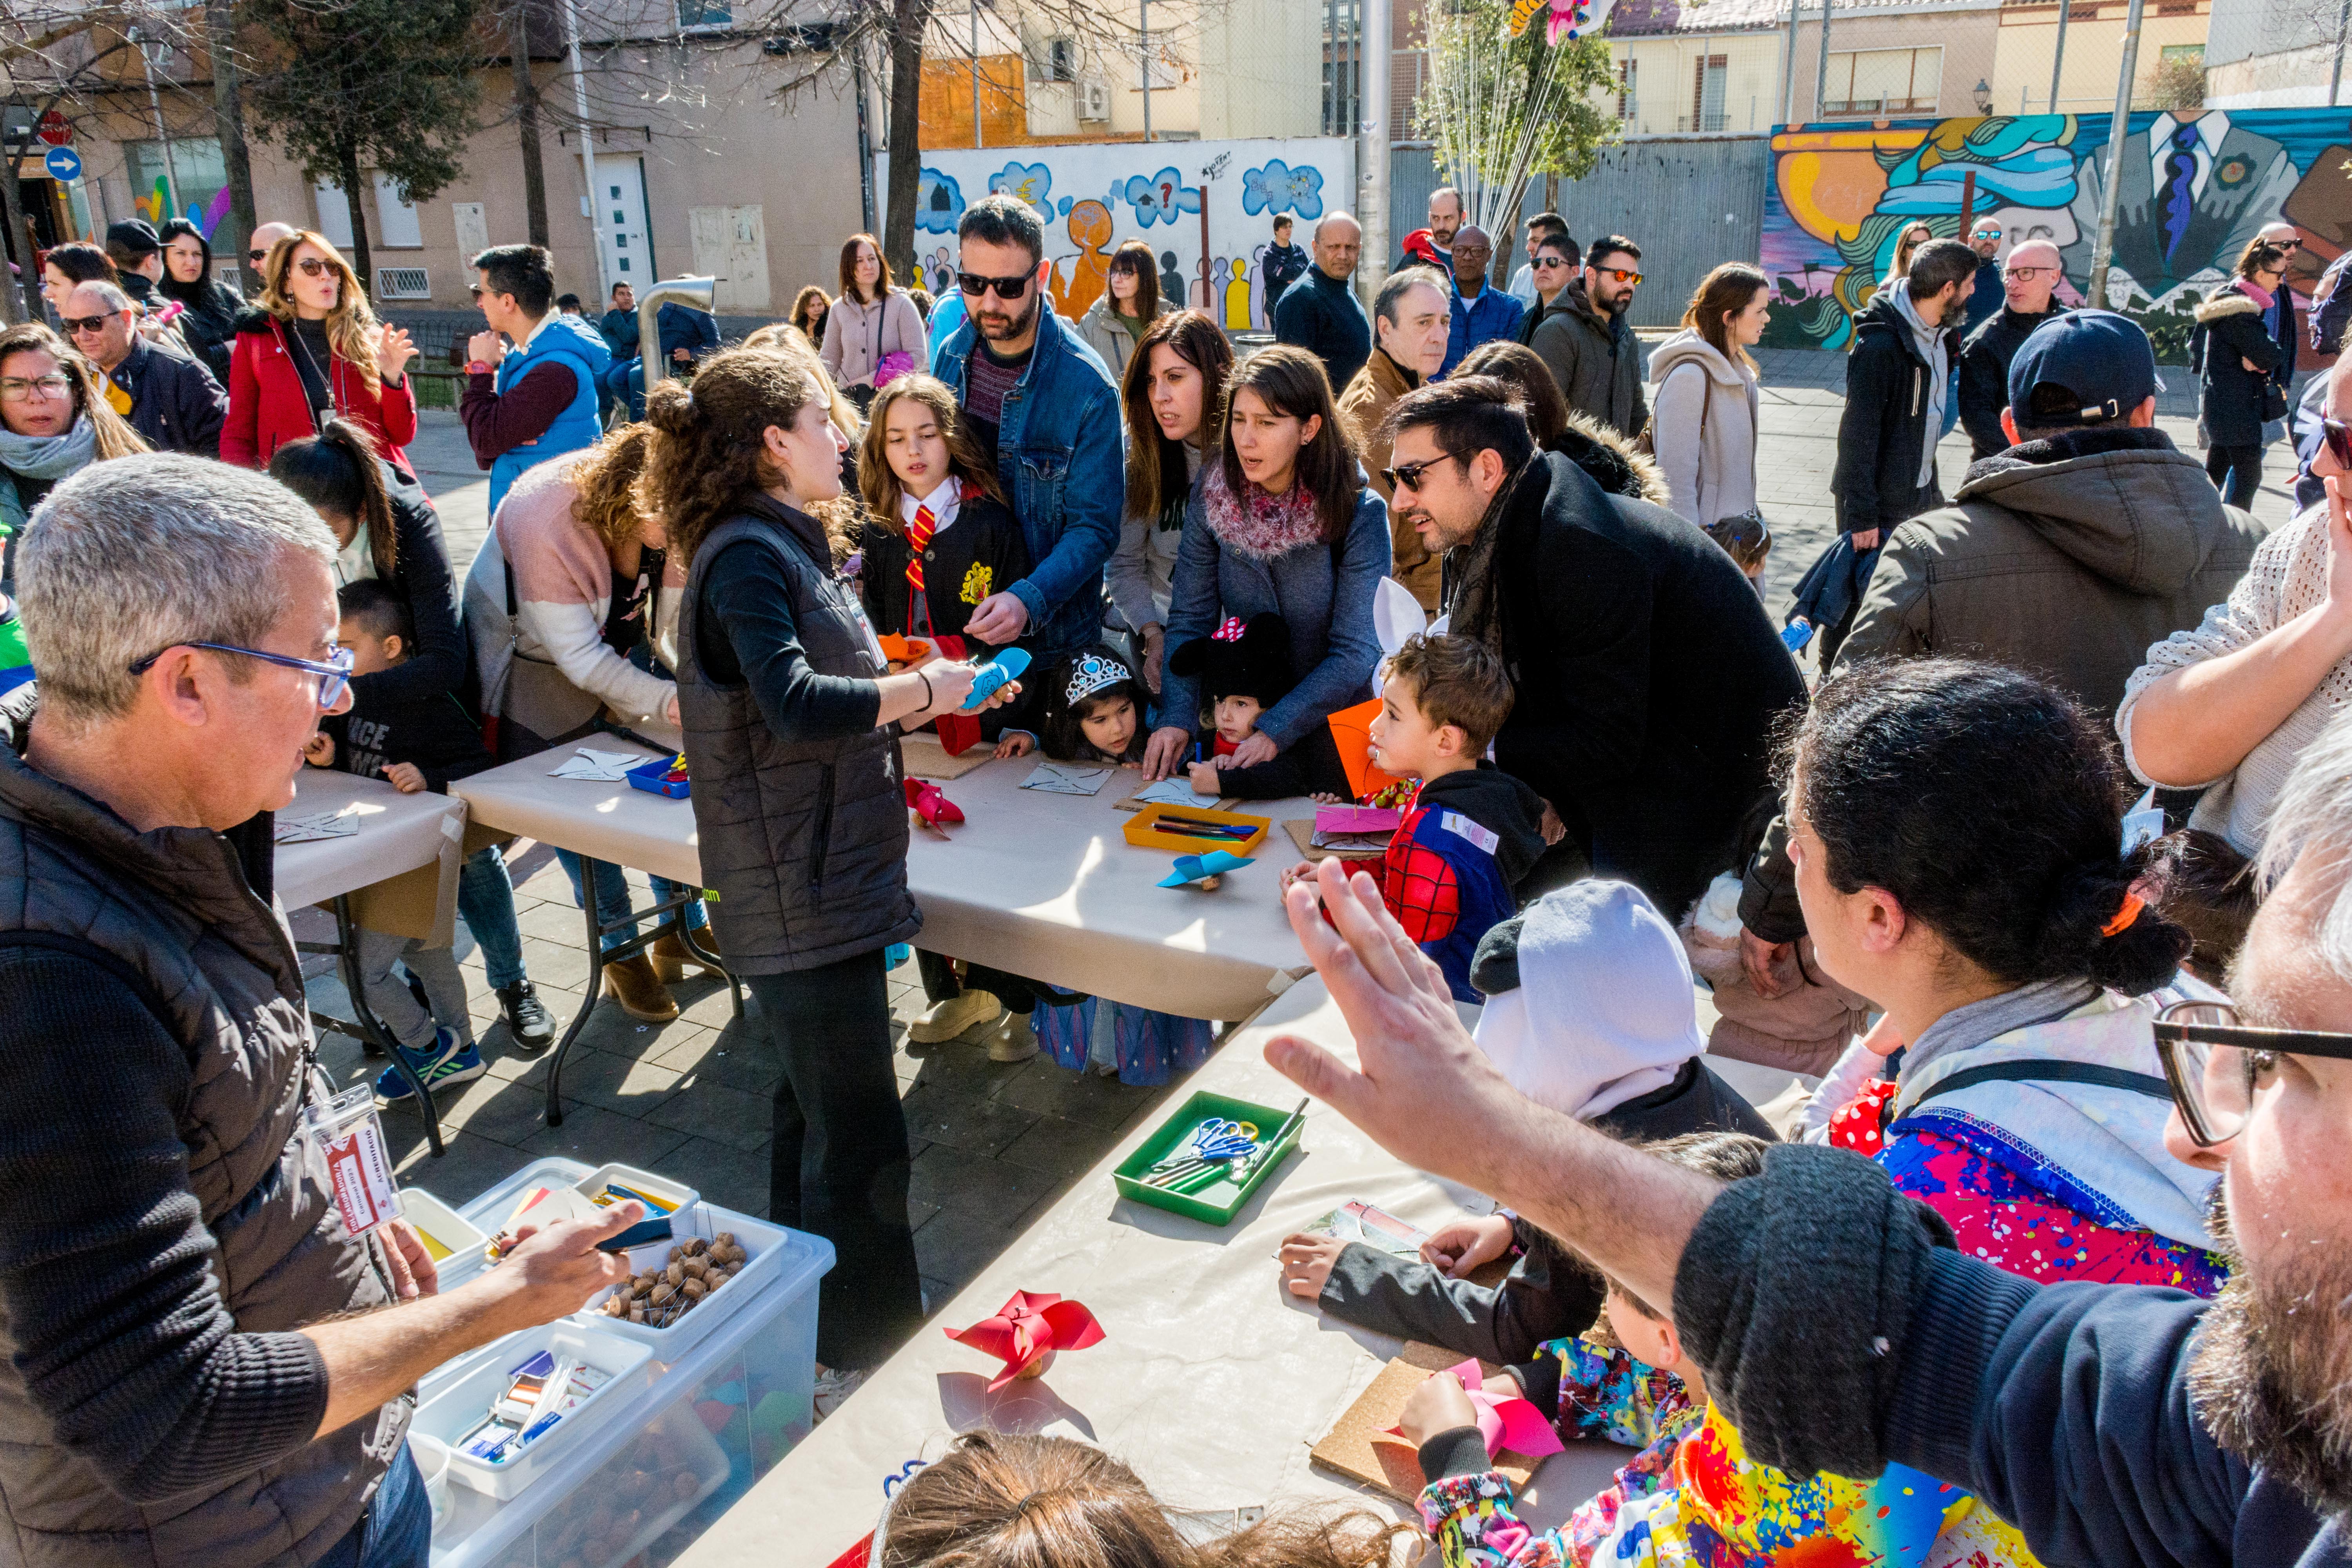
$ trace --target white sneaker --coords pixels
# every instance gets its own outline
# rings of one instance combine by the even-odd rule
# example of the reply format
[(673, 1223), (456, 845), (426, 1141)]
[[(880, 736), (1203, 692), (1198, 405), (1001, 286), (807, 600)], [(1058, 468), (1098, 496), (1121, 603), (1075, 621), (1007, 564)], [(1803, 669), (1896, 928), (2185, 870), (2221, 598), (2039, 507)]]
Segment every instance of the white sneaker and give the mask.
[(825, 1369), (820, 1364), (816, 1370), (814, 1402), (814, 1420), (820, 1423), (828, 1417), (867, 1380), (868, 1372)]
[(1038, 1054), (1039, 1046), (1027, 1015), (1009, 1014), (1001, 1026), (987, 1037), (988, 1059), (1000, 1063), (1016, 1063), (1027, 1060)]
[(979, 990), (966, 990), (958, 996), (935, 1004), (908, 1026), (908, 1040), (914, 1044), (937, 1044), (959, 1037), (976, 1026), (995, 1023), (1004, 1013), (1004, 1005), (993, 993)]

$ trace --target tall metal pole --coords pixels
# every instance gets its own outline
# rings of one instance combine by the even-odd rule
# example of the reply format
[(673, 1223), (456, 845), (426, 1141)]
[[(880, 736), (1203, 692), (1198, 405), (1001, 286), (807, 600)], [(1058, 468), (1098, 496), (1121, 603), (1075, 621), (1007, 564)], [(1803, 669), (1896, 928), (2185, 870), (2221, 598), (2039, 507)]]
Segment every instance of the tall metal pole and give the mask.
[(1150, 0), (1139, 0), (1139, 55), (1143, 127), (1143, 140), (1148, 142), (1152, 140), (1150, 89), (1149, 6)]
[(971, 70), (974, 148), (979, 149), (984, 145), (982, 119), (980, 30), (978, 16), (978, 0), (970, 0), (970, 28), (971, 64)]
[(2054, 114), (2059, 112), (2058, 106), (2060, 100), (2061, 79), (2067, 28), (2073, 0), (2060, 0), (2057, 34), (2054, 47), (2048, 112)]
[(2116, 102), (2110, 127), (2105, 183), (2091, 270), (2088, 302), (2093, 308), (2106, 309), (2106, 284), (2119, 198), (2120, 174), (2124, 144), (2126, 138), (2144, 0), (2130, 0)]
[(1780, 120), (1784, 124), (1793, 121), (1793, 98), (1800, 16), (1801, 8), (1801, 0), (1790, 0), (1790, 14), (1788, 34), (1784, 49), (1783, 79)]
[(587, 195), (592, 243), (601, 298), (609, 302), (613, 279), (607, 275), (609, 263), (603, 239), (605, 231), (604, 199), (600, 190), (593, 144), (593, 133), (580, 45), (576, 0), (565, 0), (564, 13), (569, 66), (574, 81), (575, 112), (582, 136), (581, 155)]
[(2352, 27), (2352, 0), (2346, 0), (2345, 4), (2340, 6), (2334, 49), (2328, 103), (2333, 107), (2336, 102), (2342, 74), (2347, 27)]
[(1356, 278), (1360, 295), (1368, 307), (1386, 279), (1389, 257), (1391, 87), (1389, 65), (1392, 42), (1391, 0), (1361, 0), (1367, 58), (1380, 61), (1379, 68), (1366, 68), (1361, 99), (1362, 117), (1357, 131), (1358, 193), (1356, 213), (1364, 237)]
[(1826, 89), (1831, 26), (1831, 0), (1822, 0), (1821, 33), (1817, 68), (1816, 93), (1812, 118), (1818, 120), (1825, 115)]
[[(165, 164), (167, 193), (161, 221), (185, 215), (180, 211), (180, 190), (172, 144), (160, 107), (160, 100), (153, 76), (153, 59), (148, 40), (134, 27), (131, 32), (142, 57), (143, 73), (156, 134)], [(134, 191), (134, 201), (140, 195)]]

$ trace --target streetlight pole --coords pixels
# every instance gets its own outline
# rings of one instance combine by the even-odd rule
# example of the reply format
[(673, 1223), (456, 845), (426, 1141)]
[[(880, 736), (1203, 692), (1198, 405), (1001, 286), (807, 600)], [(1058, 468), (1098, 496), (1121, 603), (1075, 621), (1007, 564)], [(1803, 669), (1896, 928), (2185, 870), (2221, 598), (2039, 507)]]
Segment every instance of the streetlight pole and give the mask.
[(1356, 279), (1360, 296), (1369, 306), (1385, 280), (1392, 247), (1390, 242), (1391, 84), (1389, 66), (1392, 42), (1392, 0), (1362, 0), (1361, 16), (1364, 68), (1360, 94), (1361, 117), (1358, 135), (1358, 201), (1355, 214), (1364, 236)]
[(1147, 143), (1153, 139), (1150, 96), (1150, 85), (1149, 7), (1150, 0), (1138, 0), (1139, 7), (1139, 55), (1140, 73), (1143, 129), (1143, 139)]
[(2062, 0), (2059, 6), (2058, 27), (2055, 40), (2048, 112), (2057, 114), (2061, 86), (2061, 74), (2065, 46), (2067, 26), (2072, 6), (2072, 0)]
[(2089, 306), (2105, 310), (2107, 277), (2119, 199), (2120, 174), (2124, 144), (2127, 135), (2131, 97), (2142, 18), (2144, 0), (2130, 0), (2116, 102), (2110, 126), (2106, 177), (2090, 277)]
[(603, 241), (604, 232), (604, 198), (600, 191), (593, 143), (593, 134), (579, 38), (576, 0), (565, 0), (565, 20), (569, 64), (574, 83), (575, 111), (582, 136), (581, 154), (586, 190), (594, 265), (603, 299), (609, 304), (613, 279), (608, 276), (609, 260)]

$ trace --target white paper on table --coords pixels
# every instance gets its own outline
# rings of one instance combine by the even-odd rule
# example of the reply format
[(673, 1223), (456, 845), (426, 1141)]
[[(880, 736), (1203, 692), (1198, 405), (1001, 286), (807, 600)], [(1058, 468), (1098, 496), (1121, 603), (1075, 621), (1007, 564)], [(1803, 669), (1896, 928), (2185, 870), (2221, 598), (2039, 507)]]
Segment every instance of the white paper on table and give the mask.
[(1040, 763), (1020, 787), (1051, 793), (1091, 796), (1098, 793), (1115, 771), (1109, 766), (1095, 767), (1046, 761)]
[(598, 751), (583, 747), (551, 772), (550, 776), (603, 782), (625, 782), (628, 771), (648, 760), (637, 754)]
[(278, 845), (324, 840), (354, 835), (360, 827), (358, 816), (328, 813), (301, 817), (279, 817), (273, 821), (273, 843)]
[(1182, 777), (1171, 777), (1139, 790), (1132, 798), (1144, 805), (1163, 805), (1174, 807), (1207, 810), (1215, 808), (1222, 796), (1215, 795), (1203, 795), (1194, 790)]

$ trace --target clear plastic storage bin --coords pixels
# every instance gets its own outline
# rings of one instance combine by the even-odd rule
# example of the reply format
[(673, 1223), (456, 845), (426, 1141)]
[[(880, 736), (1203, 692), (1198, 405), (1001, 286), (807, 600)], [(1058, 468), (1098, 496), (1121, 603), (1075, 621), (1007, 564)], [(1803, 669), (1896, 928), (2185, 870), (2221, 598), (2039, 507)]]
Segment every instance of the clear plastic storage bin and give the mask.
[[(650, 1379), (650, 1354), (642, 1344), (566, 1320), (512, 1334), (436, 1371), (420, 1383), (414, 1426), (449, 1448), (448, 1477), (453, 1482), (503, 1500), (516, 1497), (596, 1429), (613, 1420)], [(535, 1439), (501, 1462), (479, 1458), (464, 1451), (463, 1439), (482, 1421), (510, 1383), (513, 1370), (543, 1351), (561, 1360), (572, 1357), (605, 1374), (605, 1381)]]

